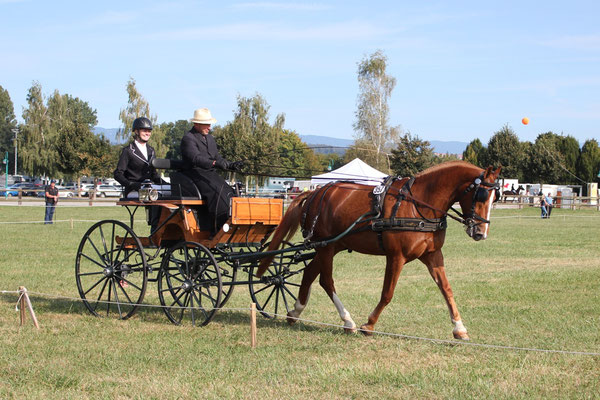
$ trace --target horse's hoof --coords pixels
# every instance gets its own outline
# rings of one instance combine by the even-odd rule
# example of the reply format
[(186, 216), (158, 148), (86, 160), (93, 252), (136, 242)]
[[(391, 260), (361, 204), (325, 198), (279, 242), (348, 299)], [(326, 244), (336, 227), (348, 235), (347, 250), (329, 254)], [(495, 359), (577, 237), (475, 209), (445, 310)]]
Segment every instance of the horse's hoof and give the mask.
[(469, 341), (470, 339), (468, 333), (465, 331), (459, 331), (457, 332), (453, 332), (453, 335), (455, 339), (460, 340)]
[(368, 327), (367, 325), (362, 325), (360, 329), (360, 332), (365, 336), (373, 336), (372, 327)]
[(288, 325), (294, 325), (297, 321), (298, 320), (294, 317), (288, 312), (286, 320), (287, 320)]
[(355, 327), (344, 327), (344, 330), (345, 334), (355, 334), (357, 332), (357, 328)]

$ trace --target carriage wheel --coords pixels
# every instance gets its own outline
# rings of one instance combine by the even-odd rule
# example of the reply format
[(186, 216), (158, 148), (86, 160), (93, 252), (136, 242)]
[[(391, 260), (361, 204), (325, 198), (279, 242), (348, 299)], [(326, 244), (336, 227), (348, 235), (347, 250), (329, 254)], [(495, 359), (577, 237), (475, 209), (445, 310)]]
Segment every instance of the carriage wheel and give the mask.
[(122, 222), (111, 220), (105, 220), (94, 224), (86, 233), (81, 240), (77, 253), (75, 266), (76, 280), (79, 294), (88, 310), (95, 316), (113, 316), (123, 320), (133, 316), (144, 297), (147, 285), (147, 269), (146, 256), (139, 239), (132, 230)]
[(209, 323), (220, 305), (222, 293), (221, 273), (213, 255), (205, 246), (195, 242), (181, 242), (169, 249), (164, 255), (158, 278), (158, 294), (163, 310), (171, 322), (178, 325), (188, 323), (195, 325), (203, 326)]
[[(279, 315), (286, 314), (294, 308), (303, 273), (305, 268), (308, 264), (308, 260), (302, 257), (302, 251), (284, 253), (276, 256), (261, 278), (256, 277), (255, 273), (259, 266), (252, 266), (249, 271), (249, 289), (252, 300), (256, 305), (262, 315), (268, 318), (273, 318)], [(291, 245), (286, 242), (284, 242), (284, 247)]]
[(221, 267), (220, 270), (222, 283), (221, 296), (221, 300), (220, 307), (224, 306), (230, 298), (233, 292), (237, 275), (237, 268), (236, 268), (228, 264), (225, 268)]

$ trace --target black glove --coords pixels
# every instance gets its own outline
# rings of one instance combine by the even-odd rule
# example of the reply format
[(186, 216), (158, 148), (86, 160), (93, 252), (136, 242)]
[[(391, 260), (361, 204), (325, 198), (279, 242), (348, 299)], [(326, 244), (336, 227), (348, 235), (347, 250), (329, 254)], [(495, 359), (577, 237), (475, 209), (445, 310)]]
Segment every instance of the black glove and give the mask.
[(231, 162), (229, 165), (229, 169), (233, 171), (241, 171), (244, 165), (244, 162), (242, 161), (237, 161), (235, 162)]
[(137, 191), (141, 189), (142, 183), (138, 182), (131, 182), (128, 186), (128, 191)]

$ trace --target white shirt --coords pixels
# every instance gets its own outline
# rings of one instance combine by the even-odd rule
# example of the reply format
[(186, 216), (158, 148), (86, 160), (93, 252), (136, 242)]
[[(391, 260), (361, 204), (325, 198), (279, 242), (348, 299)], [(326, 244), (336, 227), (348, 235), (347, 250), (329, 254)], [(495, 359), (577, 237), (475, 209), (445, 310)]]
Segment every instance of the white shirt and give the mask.
[(145, 158), (147, 161), (148, 159), (148, 154), (147, 147), (146, 143), (141, 143), (136, 140), (135, 143), (138, 148), (141, 152)]

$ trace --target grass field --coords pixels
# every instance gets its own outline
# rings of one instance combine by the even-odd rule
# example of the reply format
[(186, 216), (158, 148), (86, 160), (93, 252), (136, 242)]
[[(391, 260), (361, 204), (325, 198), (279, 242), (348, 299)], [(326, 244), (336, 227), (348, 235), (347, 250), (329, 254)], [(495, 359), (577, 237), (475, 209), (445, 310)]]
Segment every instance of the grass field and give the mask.
[[(222, 311), (204, 328), (172, 326), (160, 309), (145, 309), (126, 321), (92, 317), (78, 301), (33, 294), (31, 298), (42, 328), (38, 333), (30, 322), (19, 328), (19, 314), (15, 312), (16, 294), (0, 293), (0, 399), (21, 398), (75, 399), (98, 398), (201, 398), (298, 399), (321, 398), (600, 398), (600, 356), (553, 353), (444, 344), (382, 335), (345, 335), (341, 329), (307, 322), (289, 326), (282, 320), (258, 319), (258, 348), (250, 349), (248, 311), (250, 300), (246, 287), (237, 287), (227, 307), (240, 309)], [(493, 210), (491, 236), (484, 242), (473, 242), (456, 222), (450, 221), (444, 252), (447, 271), (458, 305), (473, 343), (541, 349), (600, 353), (600, 212), (555, 209), (550, 220), (539, 219), (539, 209), (518, 210)], [(31, 292), (78, 298), (74, 275), (74, 257), (81, 237), (94, 221), (111, 218), (127, 220), (127, 212), (120, 207), (58, 208), (56, 219), (69, 221), (47, 226), (38, 223), (18, 224), (8, 222), (43, 220), (43, 207), (0, 207), (0, 290), (14, 291), (23, 284)], [(443, 298), (423, 265), (415, 261), (404, 267), (393, 301), (383, 313), (375, 329), (388, 333), (447, 340), (452, 339), (452, 327)], [(348, 252), (337, 256), (334, 273), (338, 294), (358, 324), (364, 323), (380, 296), (385, 259)], [(301, 317), (330, 324), (341, 324), (334, 307), (318, 284), (314, 285), (310, 302)], [(142, 222), (135, 229), (148, 229)]]

